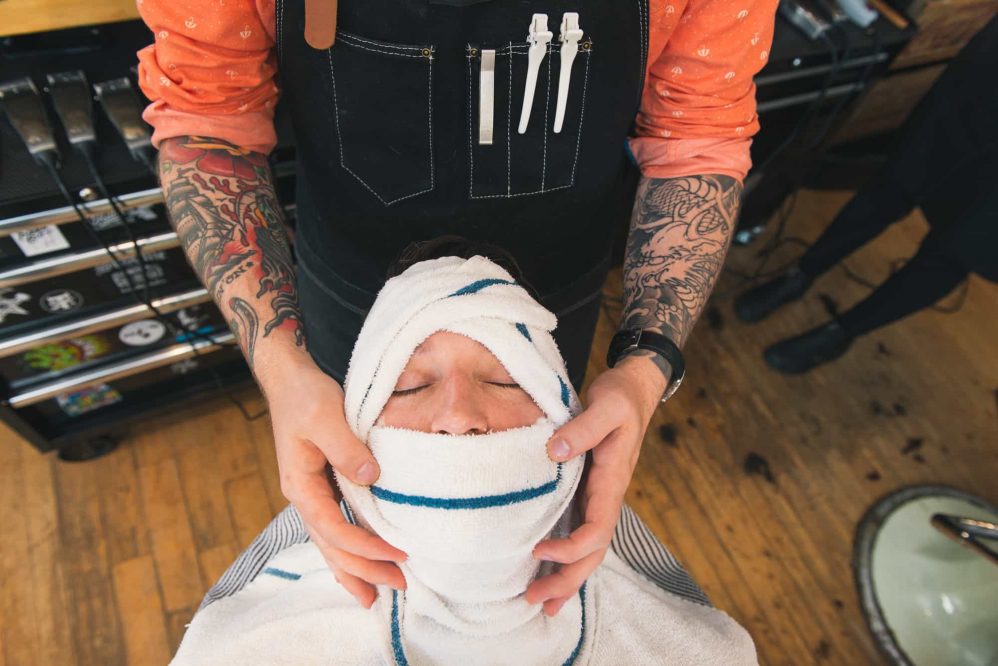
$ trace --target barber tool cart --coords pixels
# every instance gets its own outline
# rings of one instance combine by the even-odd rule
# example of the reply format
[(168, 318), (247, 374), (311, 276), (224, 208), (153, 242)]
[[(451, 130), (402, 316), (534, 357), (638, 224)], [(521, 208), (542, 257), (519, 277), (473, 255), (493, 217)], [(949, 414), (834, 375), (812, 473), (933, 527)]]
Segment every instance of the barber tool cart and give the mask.
[[(0, 45), (0, 204), (0, 419), (41, 451), (57, 449), (63, 459), (80, 460), (106, 453), (129, 425), (209, 391), (224, 391), (251, 381), (251, 375), (221, 315), (187, 263), (176, 234), (169, 225), (155, 173), (148, 129), (138, 116), (146, 103), (135, 84), (136, 51), (152, 40), (141, 21), (118, 23), (1, 38)], [(293, 193), (293, 158), (285, 140), (277, 151), (274, 167), (279, 193)], [(82, 131), (96, 137), (96, 148), (89, 162), (67, 139)], [(59, 161), (48, 167), (37, 151), (46, 144)], [(93, 119), (88, 129), (75, 125), (80, 113)]]

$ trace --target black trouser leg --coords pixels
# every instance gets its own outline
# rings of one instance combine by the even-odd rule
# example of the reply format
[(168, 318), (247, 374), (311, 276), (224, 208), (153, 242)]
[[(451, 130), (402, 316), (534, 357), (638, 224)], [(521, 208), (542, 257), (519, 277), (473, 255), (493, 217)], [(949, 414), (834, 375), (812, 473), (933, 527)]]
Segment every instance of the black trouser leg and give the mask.
[(915, 204), (903, 188), (886, 181), (880, 182), (857, 193), (846, 205), (810, 248), (806, 251), (799, 261), (799, 269), (812, 280), (819, 276), (911, 211)]
[(838, 318), (839, 323), (850, 335), (858, 336), (897, 320), (931, 305), (949, 293), (968, 276), (968, 270), (942, 249), (938, 234), (930, 232), (923, 241), (916, 255), (862, 301)]

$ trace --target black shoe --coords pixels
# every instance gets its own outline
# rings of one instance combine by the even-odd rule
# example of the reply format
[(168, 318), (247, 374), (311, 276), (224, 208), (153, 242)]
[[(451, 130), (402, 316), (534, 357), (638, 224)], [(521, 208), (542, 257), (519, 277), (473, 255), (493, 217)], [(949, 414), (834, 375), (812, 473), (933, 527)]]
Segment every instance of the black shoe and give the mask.
[(811, 284), (811, 279), (801, 271), (796, 269), (770, 281), (750, 289), (738, 296), (734, 303), (734, 310), (737, 316), (744, 322), (756, 322), (762, 320), (784, 304), (798, 299), (807, 291)]
[(833, 321), (792, 338), (776, 343), (765, 350), (763, 356), (766, 363), (775, 370), (788, 374), (797, 374), (806, 372), (819, 365), (837, 359), (845, 353), (852, 343), (853, 339), (837, 322)]

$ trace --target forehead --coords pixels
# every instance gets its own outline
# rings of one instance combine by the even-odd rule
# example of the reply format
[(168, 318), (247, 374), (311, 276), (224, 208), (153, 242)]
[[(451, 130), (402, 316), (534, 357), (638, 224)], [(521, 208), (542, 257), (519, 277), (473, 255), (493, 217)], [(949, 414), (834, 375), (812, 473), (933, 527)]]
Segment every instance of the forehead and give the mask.
[(478, 351), (495, 357), (487, 348), (476, 340), (460, 334), (448, 331), (437, 331), (429, 336), (414, 349), (413, 356), (426, 355), (440, 352), (459, 351), (473, 352)]
[(437, 331), (429, 336), (415, 349), (406, 366), (406, 370), (416, 367), (423, 367), (445, 363), (457, 367), (478, 367), (495, 365), (502, 366), (501, 361), (486, 347), (478, 341), (464, 335), (448, 331)]

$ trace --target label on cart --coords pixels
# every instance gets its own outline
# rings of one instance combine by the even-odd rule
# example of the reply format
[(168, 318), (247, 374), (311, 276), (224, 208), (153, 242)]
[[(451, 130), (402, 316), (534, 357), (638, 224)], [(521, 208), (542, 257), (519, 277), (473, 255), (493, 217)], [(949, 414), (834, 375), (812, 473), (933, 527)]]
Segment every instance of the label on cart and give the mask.
[(45, 293), (39, 299), (39, 304), (44, 311), (51, 314), (74, 311), (80, 308), (84, 303), (84, 299), (80, 293), (71, 289), (57, 289)]
[(56, 400), (59, 406), (68, 416), (77, 417), (95, 410), (118, 403), (123, 399), (122, 395), (114, 388), (106, 384), (100, 384), (57, 396)]
[(153, 319), (148, 319), (130, 323), (122, 327), (119, 332), (119, 339), (125, 344), (131, 346), (144, 346), (153, 344), (161, 340), (166, 332), (166, 326), (160, 321)]
[[(136, 223), (153, 221), (159, 218), (152, 205), (147, 205), (129, 209), (124, 211), (123, 210), (126, 222), (131, 225)], [(102, 231), (121, 226), (121, 220), (115, 211), (107, 213), (90, 216), (90, 225), (97, 231)]]
[(55, 224), (13, 233), (11, 237), (26, 257), (31, 257), (56, 251), (68, 249), (70, 245), (60, 230)]

